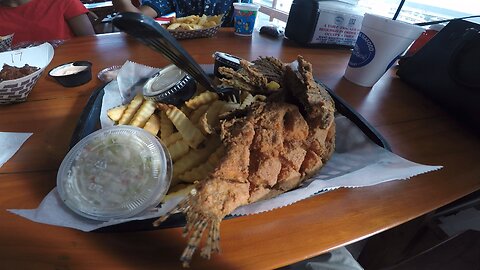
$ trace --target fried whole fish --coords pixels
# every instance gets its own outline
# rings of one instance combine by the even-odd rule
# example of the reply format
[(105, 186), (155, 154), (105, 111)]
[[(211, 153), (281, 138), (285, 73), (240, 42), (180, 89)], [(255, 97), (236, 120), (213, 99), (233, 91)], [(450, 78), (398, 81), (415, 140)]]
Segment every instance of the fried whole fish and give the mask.
[[(335, 142), (334, 103), (326, 90), (314, 81), (311, 64), (298, 56), (298, 71), (274, 58), (262, 58), (256, 63), (252, 64), (242, 63), (243, 69), (236, 73), (232, 70), (225, 69), (221, 71), (226, 78), (221, 83), (236, 87), (241, 84), (242, 89), (258, 93), (264, 93), (269, 91), (267, 86), (272, 79), (280, 86), (265, 102), (258, 101), (251, 106), (241, 115), (221, 121), (220, 136), (225, 149), (225, 155), (205, 180), (200, 182), (184, 200), (168, 214), (155, 221), (154, 225), (160, 224), (172, 213), (181, 212), (185, 213), (187, 222), (183, 234), (189, 238), (188, 244), (181, 257), (184, 267), (188, 267), (192, 257), (204, 234), (207, 230), (206, 242), (201, 252), (202, 257), (210, 258), (211, 254), (219, 251), (220, 223), (224, 217), (240, 206), (272, 197), (297, 187), (301, 182), (315, 173), (327, 162), (334, 150)], [(281, 76), (276, 76), (270, 71), (275, 71)], [(264, 76), (262, 70), (268, 70)]]

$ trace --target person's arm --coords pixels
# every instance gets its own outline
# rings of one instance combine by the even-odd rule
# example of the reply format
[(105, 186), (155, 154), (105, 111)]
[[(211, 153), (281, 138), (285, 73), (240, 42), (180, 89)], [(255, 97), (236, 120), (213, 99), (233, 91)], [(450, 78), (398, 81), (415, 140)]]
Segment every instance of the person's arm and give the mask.
[(76, 36), (80, 36), (95, 35), (95, 32), (87, 14), (82, 14), (71, 18), (71, 19), (66, 20), (70, 28), (74, 34)]
[(153, 18), (157, 17), (157, 13), (154, 9), (149, 6), (145, 5), (141, 5), (139, 8), (135, 7), (131, 1), (129, 0), (112, 0), (113, 5), (116, 11), (121, 12), (134, 12), (141, 13), (145, 14), (145, 15)]

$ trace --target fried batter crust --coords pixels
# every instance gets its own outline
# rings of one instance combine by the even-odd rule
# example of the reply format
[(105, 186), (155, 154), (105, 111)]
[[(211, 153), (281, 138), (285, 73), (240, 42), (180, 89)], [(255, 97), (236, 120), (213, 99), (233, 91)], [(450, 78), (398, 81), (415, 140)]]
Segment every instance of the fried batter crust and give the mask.
[[(326, 90), (314, 81), (311, 65), (299, 55), (298, 60), (298, 71), (274, 59), (260, 59), (262, 64), (256, 67), (262, 67), (270, 72), (277, 70), (281, 75), (283, 87), (268, 97), (266, 102), (258, 101), (238, 114), (234, 114), (221, 121), (220, 134), (225, 150), (225, 155), (206, 179), (200, 182), (193, 192), (171, 212), (181, 211), (187, 214), (186, 234), (189, 238), (189, 243), (181, 258), (185, 266), (188, 266), (194, 252), (198, 246), (205, 230), (209, 231), (202, 253), (204, 257), (209, 258), (211, 253), (219, 251), (219, 228), (221, 220), (238, 207), (246, 204), (273, 197), (298, 186), (305, 179), (317, 172), (332, 155), (335, 145), (334, 103)], [(264, 93), (265, 89), (262, 85), (267, 81), (276, 78), (270, 74), (264, 74), (254, 67), (243, 62), (244, 68), (238, 72), (227, 70), (224, 74), (228, 74), (229, 78), (222, 81), (230, 86), (244, 88), (253, 93)], [(167, 218), (163, 217), (157, 223)]]
[(16, 79), (21, 78), (35, 72), (36, 71), (40, 69), (37, 67), (30, 66), (26, 64), (22, 67), (18, 67), (7, 65), (9, 64), (4, 64), (1, 70), (0, 71), (0, 82), (5, 80), (12, 80)]
[(229, 87), (233, 87), (240, 90), (255, 93), (266, 93), (279, 91), (269, 89), (268, 83), (275, 82), (282, 88), (284, 84), (285, 65), (278, 59), (271, 57), (261, 57), (251, 63), (242, 59), (240, 62), (242, 69), (238, 71), (234, 71), (233, 69), (225, 67), (220, 67), (219, 72), (227, 78), (220, 79), (223, 86)]
[[(290, 96), (294, 98), (294, 103), (300, 104), (304, 110), (303, 115), (299, 110), (299, 106), (284, 102), (257, 102), (250, 107), (242, 117), (223, 120), (220, 129), (221, 138), (226, 150), (226, 154), (221, 160), (215, 169), (206, 180), (202, 181), (198, 189), (199, 196), (195, 197), (196, 205), (201, 205), (202, 211), (207, 212), (209, 216), (222, 218), (239, 206), (270, 197), (298, 186), (302, 180), (318, 171), (333, 153), (334, 145), (335, 125), (333, 120), (334, 104), (327, 91), (315, 82), (312, 73), (311, 64), (305, 61), (302, 57), (298, 57), (298, 71), (288, 66), (284, 69), (276, 62), (271, 59), (267, 61), (273, 65), (272, 69), (278, 69), (285, 70), (285, 80)], [(246, 75), (236, 73), (238, 77), (246, 76), (251, 79), (263, 77), (248, 65)]]

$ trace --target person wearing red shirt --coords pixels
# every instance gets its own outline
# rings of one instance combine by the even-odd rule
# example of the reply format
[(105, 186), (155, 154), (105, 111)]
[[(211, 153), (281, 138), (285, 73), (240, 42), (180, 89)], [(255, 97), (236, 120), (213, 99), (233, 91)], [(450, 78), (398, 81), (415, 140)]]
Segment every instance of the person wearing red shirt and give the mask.
[(79, 0), (0, 0), (0, 36), (5, 36), (14, 33), (12, 45), (16, 45), (20, 43), (70, 39), (75, 36), (95, 35), (95, 33), (92, 25), (87, 15), (88, 11)]

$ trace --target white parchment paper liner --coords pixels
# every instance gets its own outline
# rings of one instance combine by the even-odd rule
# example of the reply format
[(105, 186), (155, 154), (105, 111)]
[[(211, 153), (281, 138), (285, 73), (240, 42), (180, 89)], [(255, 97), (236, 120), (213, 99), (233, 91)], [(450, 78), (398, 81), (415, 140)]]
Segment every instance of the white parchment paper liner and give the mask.
[(130, 102), (137, 93), (141, 93), (143, 85), (141, 82), (150, 77), (157, 72), (160, 71), (160, 68), (155, 68), (143, 65), (130, 61), (126, 61), (120, 70), (115, 80), (111, 81), (104, 89), (104, 95), (102, 104), (102, 108), (100, 116), (100, 122), (102, 127), (112, 126), (114, 123), (107, 117), (107, 110), (114, 107)]
[[(440, 169), (442, 166), (429, 166), (415, 163), (402, 158), (378, 146), (368, 139), (356, 125), (344, 116), (338, 116), (335, 120), (337, 125), (336, 149), (331, 159), (326, 164), (315, 176), (303, 183), (301, 187), (268, 200), (258, 202), (240, 207), (234, 211), (232, 215), (249, 215), (263, 212), (286, 206), (319, 193), (339, 188), (349, 188), (369, 186), (389, 181), (408, 179), (416, 175)], [(9, 211), (36, 222), (73, 228), (84, 231), (89, 231), (133, 220), (142, 220), (161, 216), (173, 208), (182, 198), (178, 197), (164, 204), (159, 208), (152, 209), (129, 219), (124, 219), (105, 222), (92, 220), (82, 217), (72, 212), (64, 205), (55, 188), (44, 199), (37, 209), (13, 209)], [(108, 109), (123, 104), (117, 82), (113, 80), (105, 89), (103, 113)], [(107, 117), (102, 123), (105, 127), (113, 124)]]
[(33, 133), (28, 133), (6, 132), (0, 132), (0, 167), (2, 167), (20, 148), (24, 143)]

